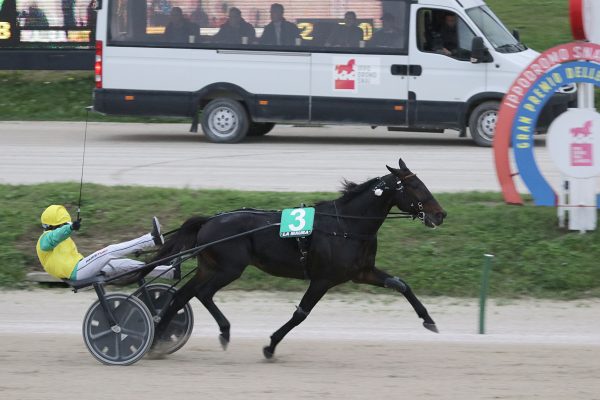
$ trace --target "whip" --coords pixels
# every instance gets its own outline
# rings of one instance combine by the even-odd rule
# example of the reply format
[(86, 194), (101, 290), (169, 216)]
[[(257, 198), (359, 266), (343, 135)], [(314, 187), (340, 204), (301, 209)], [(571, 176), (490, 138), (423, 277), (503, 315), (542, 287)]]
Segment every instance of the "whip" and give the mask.
[(87, 133), (89, 114), (92, 106), (88, 106), (86, 109), (86, 113), (84, 133), (83, 149), (82, 162), (81, 170), (80, 185), (78, 205), (77, 212), (77, 220), (81, 219), (80, 218), (80, 213), (82, 194), (83, 179), (85, 160), (86, 149)]

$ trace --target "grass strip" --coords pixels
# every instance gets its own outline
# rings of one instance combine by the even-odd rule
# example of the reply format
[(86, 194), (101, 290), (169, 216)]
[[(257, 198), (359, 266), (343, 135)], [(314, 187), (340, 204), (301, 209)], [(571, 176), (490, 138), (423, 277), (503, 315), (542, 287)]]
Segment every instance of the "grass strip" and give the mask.
[[(437, 197), (449, 215), (443, 226), (435, 230), (428, 229), (418, 222), (409, 220), (388, 220), (380, 231), (377, 265), (391, 273), (407, 280), (419, 295), (474, 297), (478, 294), (484, 253), (496, 254), (496, 260), (491, 277), (491, 296), (507, 298), (522, 296), (555, 299), (568, 299), (600, 296), (600, 231), (586, 234), (570, 233), (557, 228), (555, 209), (530, 206), (518, 207), (505, 205), (499, 194), (487, 193), (438, 194)], [(88, 254), (108, 244), (129, 239), (149, 231), (151, 215), (158, 215), (167, 230), (178, 227), (187, 217), (197, 214), (211, 215), (217, 212), (244, 207), (280, 209), (337, 197), (336, 193), (303, 193), (247, 192), (223, 190), (199, 190), (132, 187), (110, 187), (86, 184), (82, 208), (83, 228), (75, 237), (82, 254)], [(0, 185), (0, 219), (3, 228), (0, 234), (0, 287), (24, 287), (23, 278), (27, 271), (41, 270), (35, 254), (35, 244), (41, 232), (39, 216), (48, 204), (64, 204), (74, 213), (79, 193), (78, 183), (17, 186)], [(229, 287), (238, 289), (299, 290), (306, 288), (306, 282), (272, 277), (250, 266), (241, 278)], [(343, 291), (377, 291), (381, 290), (347, 283), (339, 288)], [(187, 263), (186, 270), (195, 264)]]

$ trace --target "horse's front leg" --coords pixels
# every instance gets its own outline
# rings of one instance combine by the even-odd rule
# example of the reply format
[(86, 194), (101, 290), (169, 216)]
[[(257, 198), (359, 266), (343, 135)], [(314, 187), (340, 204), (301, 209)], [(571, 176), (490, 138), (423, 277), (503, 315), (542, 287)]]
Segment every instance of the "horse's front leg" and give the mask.
[(276, 347), (281, 340), (295, 327), (305, 320), (308, 315), (317, 303), (325, 294), (329, 289), (335, 285), (328, 281), (317, 280), (311, 282), (300, 303), (296, 310), (293, 314), (292, 318), (279, 329), (271, 335), (270, 345), (263, 348), (263, 353), (266, 359), (270, 359), (273, 357)]
[(392, 289), (402, 293), (411, 305), (419, 317), (424, 320), (423, 326), (427, 329), (436, 333), (439, 332), (434, 321), (429, 315), (427, 310), (417, 297), (415, 295), (407, 283), (398, 277), (394, 277), (387, 273), (374, 267), (373, 269), (365, 270), (361, 271), (353, 281), (357, 283), (366, 284)]

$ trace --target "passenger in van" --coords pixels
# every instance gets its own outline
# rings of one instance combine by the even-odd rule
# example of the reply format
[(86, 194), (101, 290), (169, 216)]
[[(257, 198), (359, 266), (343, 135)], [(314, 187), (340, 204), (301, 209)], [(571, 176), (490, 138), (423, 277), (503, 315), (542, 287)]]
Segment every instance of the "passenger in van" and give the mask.
[(24, 11), (18, 16), (24, 19), (24, 27), (49, 27), (49, 23), (47, 18), (43, 10), (35, 3), (29, 6), (28, 11)]
[(345, 12), (344, 20), (344, 24), (338, 24), (334, 29), (325, 44), (326, 46), (341, 47), (359, 47), (360, 43), (363, 39), (363, 30), (358, 26), (356, 13), (352, 11)]
[(433, 50), (441, 54), (449, 56), (453, 56), (457, 54), (458, 46), (457, 23), (457, 16), (453, 13), (445, 13), (443, 24), (438, 32), (434, 32), (433, 39)]
[(170, 19), (165, 29), (164, 36), (165, 41), (172, 42), (189, 42), (189, 37), (198, 33), (197, 25), (193, 24), (184, 17), (181, 7), (173, 7), (170, 14)]
[(206, 12), (203, 10), (201, 1), (198, 1), (198, 3), (196, 9), (191, 13), (190, 18), (193, 23), (197, 24), (199, 28), (209, 27), (209, 18)]
[(290, 46), (296, 44), (296, 39), (300, 38), (300, 29), (294, 24), (288, 21), (284, 17), (284, 6), (278, 3), (274, 3), (271, 5), (270, 12), (271, 22), (264, 27), (263, 33), (260, 39), (260, 44), (271, 45), (281, 45)]
[(400, 32), (396, 25), (396, 19), (393, 14), (389, 13), (384, 13), (381, 18), (382, 24), (382, 28), (377, 31), (373, 34), (372, 38), (368, 43), (370, 47), (402, 47), (402, 40)]
[(241, 12), (238, 8), (234, 7), (229, 9), (228, 19), (227, 22), (223, 24), (217, 34), (213, 37), (214, 41), (219, 43), (242, 44), (254, 43), (256, 39), (256, 35), (254, 27), (243, 19)]

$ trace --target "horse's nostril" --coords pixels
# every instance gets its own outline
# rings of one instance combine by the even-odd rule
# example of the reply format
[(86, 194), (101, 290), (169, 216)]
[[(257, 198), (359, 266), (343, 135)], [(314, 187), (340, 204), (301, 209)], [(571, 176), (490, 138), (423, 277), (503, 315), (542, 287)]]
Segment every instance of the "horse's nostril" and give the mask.
[(447, 216), (447, 214), (444, 210), (444, 212), (438, 212), (436, 215), (437, 219), (441, 221), (442, 220)]

